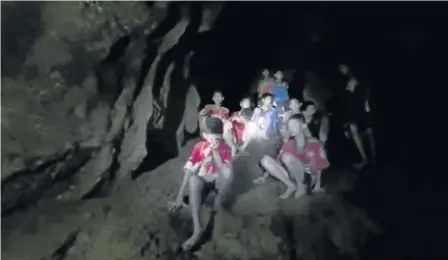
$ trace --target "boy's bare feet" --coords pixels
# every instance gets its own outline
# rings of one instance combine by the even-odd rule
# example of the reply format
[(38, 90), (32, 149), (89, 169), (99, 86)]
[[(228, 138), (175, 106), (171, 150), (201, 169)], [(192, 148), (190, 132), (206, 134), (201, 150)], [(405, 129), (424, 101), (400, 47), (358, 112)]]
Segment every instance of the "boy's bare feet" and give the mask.
[(203, 233), (203, 232), (202, 228), (199, 229), (194, 231), (192, 236), (183, 243), (182, 247), (184, 251), (188, 251), (197, 244), (197, 243), (201, 237)]
[(256, 184), (262, 184), (266, 181), (266, 177), (262, 176), (259, 177), (253, 180), (253, 183)]
[(300, 189), (301, 188), (297, 189), (297, 190), (294, 196), (295, 198), (299, 198), (304, 195), (306, 194), (306, 190), (304, 189)]
[(326, 193), (326, 190), (324, 188), (318, 187), (320, 188), (315, 188), (314, 187), (313, 192), (318, 193)]
[(294, 186), (289, 186), (291, 187), (287, 187), (286, 191), (278, 197), (281, 199), (286, 199), (290, 197), (291, 197), (292, 194), (296, 191), (296, 187)]

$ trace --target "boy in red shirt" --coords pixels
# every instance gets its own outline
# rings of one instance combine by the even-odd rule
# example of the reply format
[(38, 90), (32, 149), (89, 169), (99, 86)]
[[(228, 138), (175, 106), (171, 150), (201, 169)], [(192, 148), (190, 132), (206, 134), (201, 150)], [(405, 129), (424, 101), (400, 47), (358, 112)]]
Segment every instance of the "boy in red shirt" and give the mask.
[[(289, 132), (290, 137), (285, 141), (279, 154), (278, 159), (275, 159), (266, 155), (262, 158), (261, 163), (262, 167), (266, 170), (264, 175), (253, 181), (256, 183), (261, 183), (270, 175), (281, 181), (287, 186), (287, 190), (279, 196), (282, 199), (289, 198), (294, 191), (296, 199), (307, 192), (304, 183), (305, 174), (310, 174), (315, 184), (314, 191), (324, 191), (321, 186), (321, 172), (329, 166), (329, 163), (321, 143), (316, 139), (306, 137), (304, 130), (305, 126), (303, 115), (294, 115), (289, 118), (287, 127)], [(290, 174), (294, 177), (295, 183), (290, 179)]]
[(232, 165), (232, 155), (231, 148), (226, 144), (222, 138), (223, 130), (223, 121), (215, 117), (209, 117), (204, 119), (204, 130), (203, 134), (204, 140), (199, 141), (194, 147), (188, 160), (184, 168), (184, 178), (172, 209), (172, 211), (181, 207), (184, 193), (188, 184), (189, 194), (189, 203), (191, 208), (193, 223), (193, 233), (191, 237), (183, 243), (183, 248), (186, 252), (197, 243), (203, 232), (203, 228), (200, 222), (199, 215), (203, 193), (210, 190), (216, 190), (218, 194), (215, 199), (215, 207), (219, 207), (221, 203), (232, 177), (233, 172)]
[(204, 118), (209, 117), (215, 117), (220, 119), (224, 122), (223, 138), (227, 144), (231, 147), (233, 156), (235, 155), (237, 150), (233, 135), (232, 124), (230, 120), (230, 113), (228, 108), (222, 106), (223, 100), (224, 102), (224, 97), (222, 91), (216, 90), (213, 94), (212, 101), (213, 99), (214, 104), (207, 105), (200, 111), (199, 116), (199, 123), (200, 129), (204, 128), (203, 124), (204, 122)]
[(230, 120), (232, 123), (232, 128), (234, 136), (234, 140), (237, 145), (242, 143), (245, 130), (247, 122), (250, 120), (252, 110), (251, 107), (251, 102), (249, 98), (246, 97), (241, 100), (240, 105), (241, 108), (240, 111), (234, 112)]

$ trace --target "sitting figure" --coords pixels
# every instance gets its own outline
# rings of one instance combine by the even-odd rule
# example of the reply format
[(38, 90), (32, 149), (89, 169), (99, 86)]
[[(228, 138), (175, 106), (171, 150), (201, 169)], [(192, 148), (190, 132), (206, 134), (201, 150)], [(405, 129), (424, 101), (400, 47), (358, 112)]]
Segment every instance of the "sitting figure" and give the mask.
[(305, 119), (306, 126), (305, 131), (306, 136), (315, 138), (320, 140), (323, 144), (325, 146), (329, 132), (329, 124), (330, 126), (329, 118), (327, 115), (321, 112), (317, 112), (315, 104), (311, 101), (304, 101), (300, 109), (301, 113)]
[(203, 136), (205, 140), (200, 141), (195, 145), (187, 162), (184, 168), (184, 175), (182, 183), (175, 201), (171, 210), (174, 211), (181, 207), (184, 193), (188, 184), (189, 192), (189, 203), (191, 207), (191, 211), (193, 223), (193, 235), (183, 244), (183, 248), (186, 252), (197, 243), (204, 231), (199, 218), (201, 204), (204, 193), (213, 190), (217, 191), (217, 195), (215, 198), (215, 209), (219, 208), (232, 177), (232, 161), (231, 148), (222, 140), (223, 124), (220, 119), (213, 117), (209, 117), (205, 119)]
[[(254, 181), (254, 183), (262, 183), (270, 175), (279, 180), (286, 185), (287, 189), (279, 198), (283, 199), (289, 198), (294, 191), (296, 199), (306, 193), (305, 178), (305, 174), (311, 174), (314, 191), (323, 191), (321, 184), (321, 172), (329, 166), (325, 151), (320, 142), (316, 139), (306, 137), (304, 131), (304, 119), (302, 115), (293, 115), (288, 122), (288, 129), (290, 136), (284, 143), (277, 159), (265, 155), (261, 160), (261, 166), (265, 169), (265, 173)], [(295, 185), (292, 180), (295, 179)]]
[[(255, 123), (251, 120), (253, 113), (252, 108), (245, 108), (240, 111), (239, 122), (234, 121), (233, 127), (235, 135), (236, 142), (239, 146), (239, 151), (243, 152), (252, 139), (256, 136), (257, 131), (257, 127)], [(249, 155), (246, 153), (242, 153), (239, 155)]]
[(299, 100), (295, 98), (291, 98), (289, 101), (289, 109), (284, 113), (280, 116), (281, 120), (279, 128), (280, 128), (280, 133), (283, 139), (287, 138), (289, 137), (287, 129), (287, 123), (290, 117), (294, 116), (292, 115), (300, 114), (300, 108), (302, 104)]
[(254, 109), (252, 120), (257, 126), (256, 134), (255, 135), (260, 138), (267, 139), (267, 141), (271, 137), (277, 134), (278, 115), (276, 111), (272, 106), (273, 98), (272, 94), (266, 93), (261, 96), (260, 101), (260, 106)]
[(227, 144), (231, 147), (232, 151), (232, 155), (236, 155), (236, 146), (233, 139), (232, 124), (229, 119), (229, 109), (222, 106), (222, 102), (224, 101), (224, 97), (221, 91), (217, 90), (213, 94), (212, 101), (213, 99), (214, 104), (210, 104), (205, 106), (199, 113), (199, 123), (200, 129), (203, 128), (204, 120), (207, 117), (214, 117), (218, 118), (222, 120), (224, 125), (224, 129), (223, 138)]
[(251, 101), (249, 97), (244, 97), (240, 102), (240, 110), (233, 113), (230, 119), (232, 122), (236, 121), (236, 122), (240, 121), (241, 117), (241, 111), (244, 109), (250, 109), (251, 107)]

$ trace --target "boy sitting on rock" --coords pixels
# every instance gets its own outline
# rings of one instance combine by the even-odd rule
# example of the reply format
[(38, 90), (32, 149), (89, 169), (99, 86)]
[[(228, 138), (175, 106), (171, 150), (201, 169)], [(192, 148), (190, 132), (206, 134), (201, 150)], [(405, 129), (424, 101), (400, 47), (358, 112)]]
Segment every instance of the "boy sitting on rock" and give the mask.
[(216, 190), (218, 194), (215, 198), (215, 209), (220, 206), (223, 197), (231, 180), (233, 172), (232, 165), (232, 155), (231, 148), (226, 144), (222, 138), (223, 130), (223, 122), (219, 118), (213, 117), (208, 117), (204, 119), (204, 130), (203, 134), (204, 140), (199, 141), (194, 147), (188, 160), (184, 168), (184, 177), (175, 202), (171, 210), (176, 210), (182, 206), (183, 195), (188, 184), (189, 192), (189, 202), (191, 209), (193, 224), (193, 233), (191, 237), (183, 243), (183, 248), (186, 252), (197, 243), (203, 233), (203, 229), (199, 217), (202, 200), (204, 193), (212, 190)]
[[(271, 157), (266, 155), (261, 159), (261, 165), (265, 170), (265, 174), (253, 181), (256, 183), (262, 183), (270, 175), (284, 183), (288, 189), (279, 197), (283, 199), (289, 198), (295, 191), (295, 197), (297, 198), (306, 193), (306, 188), (304, 184), (305, 178), (305, 174), (310, 174), (315, 184), (314, 191), (324, 191), (321, 187), (321, 172), (329, 166), (325, 151), (320, 141), (314, 138), (307, 138), (304, 131), (305, 127), (304, 116), (295, 114), (289, 118), (287, 127), (289, 132), (290, 137), (284, 142), (281, 150), (277, 159)], [(295, 185), (292, 180), (295, 179)]]

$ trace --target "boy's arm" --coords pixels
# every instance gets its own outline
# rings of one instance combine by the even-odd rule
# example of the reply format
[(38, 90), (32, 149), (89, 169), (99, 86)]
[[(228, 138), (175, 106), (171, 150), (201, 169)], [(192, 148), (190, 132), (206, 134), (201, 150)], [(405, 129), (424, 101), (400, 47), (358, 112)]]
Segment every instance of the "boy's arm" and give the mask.
[(228, 146), (224, 151), (220, 152), (219, 150), (219, 146), (214, 146), (210, 148), (212, 148), (212, 152), (213, 158), (221, 173), (225, 175), (226, 177), (230, 176), (232, 169), (232, 165), (231, 161), (232, 157), (231, 150)]
[(319, 140), (324, 143), (326, 142), (328, 138), (329, 128), (330, 126), (329, 121), (329, 117), (325, 115), (322, 118), (320, 130), (319, 136)]
[(204, 116), (209, 115), (209, 114), (211, 110), (211, 105), (206, 105), (199, 113), (200, 116)]

